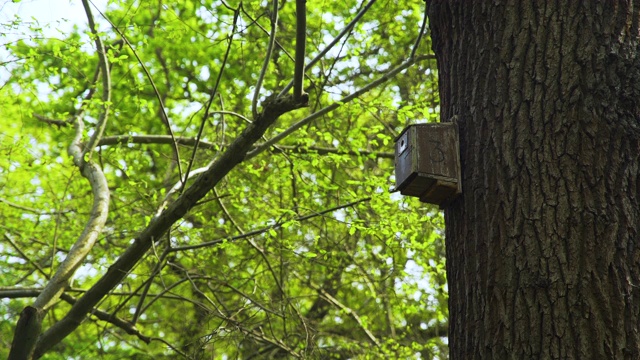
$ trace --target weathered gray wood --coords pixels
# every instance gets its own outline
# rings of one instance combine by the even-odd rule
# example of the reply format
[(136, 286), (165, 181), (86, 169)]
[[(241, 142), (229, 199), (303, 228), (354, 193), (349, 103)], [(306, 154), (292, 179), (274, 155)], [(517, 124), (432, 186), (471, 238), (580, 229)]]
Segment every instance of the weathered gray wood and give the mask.
[(403, 195), (419, 197), (421, 201), (441, 205), (445, 204), (461, 193), (459, 151), (457, 123), (443, 123), (419, 124), (408, 126), (396, 140), (396, 160), (395, 167), (397, 188)]

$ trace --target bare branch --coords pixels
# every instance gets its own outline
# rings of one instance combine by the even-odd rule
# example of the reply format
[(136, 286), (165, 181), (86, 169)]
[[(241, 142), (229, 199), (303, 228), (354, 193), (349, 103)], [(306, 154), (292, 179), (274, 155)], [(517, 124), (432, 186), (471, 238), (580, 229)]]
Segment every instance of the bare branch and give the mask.
[(89, 161), (96, 145), (102, 136), (106, 127), (111, 103), (111, 75), (106, 53), (106, 49), (99, 35), (87, 0), (83, 0), (83, 6), (85, 10), (92, 35), (93, 35), (96, 47), (96, 51), (99, 59), (99, 68), (102, 75), (102, 110), (99, 117), (97, 125), (87, 145), (83, 151), (82, 154), (83, 161)]
[(271, 139), (262, 144), (247, 154), (247, 159), (251, 159), (288, 136), (295, 131), (314, 120), (334, 110), (343, 104), (351, 101), (359, 97), (392, 78), (399, 73), (417, 62), (427, 58), (427, 56), (418, 56), (418, 57), (410, 59), (388, 72), (380, 78), (374, 81), (357, 91), (330, 105), (325, 107), (301, 120)]
[(417, 38), (415, 43), (414, 43), (410, 56), (411, 60), (415, 57), (417, 50), (420, 44), (421, 40), (424, 35), (426, 31), (426, 26), (428, 18), (426, 8), (424, 11), (424, 15), (420, 31)]
[(4, 236), (5, 240), (7, 240), (12, 247), (19, 253), (22, 258), (26, 260), (35, 268), (46, 278), (50, 277), (49, 276), (39, 264), (28, 256), (24, 252), (13, 240), (9, 234), (5, 233)]
[(189, 173), (195, 160), (195, 158), (198, 147), (206, 122), (206, 120), (209, 116), (209, 110), (217, 92), (217, 90), (221, 81), (222, 75), (230, 53), (239, 15), (239, 9), (237, 9), (234, 14), (233, 26), (229, 38), (229, 43), (226, 50), (220, 70), (217, 77), (216, 82), (212, 91), (208, 102), (206, 106), (204, 115), (201, 122), (196, 138), (190, 161), (189, 160), (187, 171), (183, 181), (181, 177), (182, 185), (178, 191), (181, 193), (186, 185), (186, 182), (189, 177)]
[(65, 127), (70, 125), (70, 122), (67, 120), (59, 120), (46, 117), (46, 116), (35, 113), (33, 113), (33, 116), (40, 121), (50, 125), (54, 125), (58, 127), (58, 128)]
[(35, 289), (33, 288), (0, 288), (0, 298), (4, 298), (9, 299), (14, 298), (18, 298), (37, 297), (41, 293), (42, 289), (40, 288)]
[[(153, 89), (155, 95), (158, 100), (161, 115), (161, 119), (169, 135), (173, 138), (175, 138), (164, 104), (162, 97), (149, 71), (137, 52), (127, 38), (113, 22), (103, 13), (98, 10), (103, 18), (108, 22), (130, 49), (136, 58), (144, 73)], [(182, 170), (179, 152), (177, 144), (173, 144), (173, 149), (179, 173), (179, 177), (182, 179)]]
[[(98, 309), (92, 309), (91, 314), (95, 316), (101, 320), (109, 323), (125, 331), (127, 334), (136, 336), (145, 343), (150, 344), (151, 338), (142, 334), (135, 326), (135, 325), (125, 320), (114, 315)], [(64, 301), (72, 305), (76, 303), (77, 299), (67, 294), (62, 294), (61, 297)]]
[[(252, 113), (254, 118), (258, 117), (257, 116), (257, 105), (262, 85), (272, 54), (275, 42), (277, 28), (278, 16), (278, 0), (273, 0), (273, 5), (271, 23), (271, 34), (270, 34), (268, 46), (262, 68), (257, 81), (252, 102)], [(281, 97), (283, 94), (281, 92)]]
[(148, 294), (152, 284), (155, 277), (159, 275), (161, 271), (165, 264), (165, 260), (169, 252), (165, 249), (162, 254), (158, 257), (158, 261), (156, 265), (148, 278), (145, 282), (146, 283), (139, 298), (134, 315), (132, 317), (132, 322), (135, 324), (138, 320), (142, 312), (144, 302)]
[(343, 311), (351, 316), (358, 324), (363, 330), (367, 336), (376, 346), (380, 347), (380, 343), (374, 335), (367, 329), (358, 315), (355, 311), (348, 307), (343, 304), (338, 300), (323, 289), (312, 284), (310, 284), (311, 287), (316, 289), (321, 296), (334, 305)]
[[(180, 251), (191, 250), (216, 245), (225, 242), (233, 241), (261, 234), (273, 229), (278, 229), (287, 222), (285, 221), (281, 221), (269, 226), (259, 229), (240, 234), (240, 235), (218, 239), (193, 245), (188, 245), (172, 248), (171, 251)], [(298, 221), (302, 221), (344, 208), (353, 206), (371, 200), (369, 197), (346, 204), (327, 209), (320, 212), (316, 212), (303, 216), (292, 219)]]
[(233, 168), (244, 160), (248, 150), (282, 114), (305, 106), (295, 102), (291, 96), (265, 103), (264, 109), (252, 124), (247, 127), (204, 173), (199, 176), (190, 187), (185, 190), (180, 197), (158, 216), (151, 220), (149, 224), (137, 237), (129, 247), (109, 268), (106, 274), (95, 283), (71, 308), (65, 317), (51, 327), (41, 335), (36, 346), (35, 356), (40, 356), (75, 330), (92, 308), (112, 289), (117, 285), (145, 254), (152, 244), (163, 236), (175, 222), (182, 218), (188, 211), (230, 172)]
[(303, 93), (304, 91), (303, 86), (305, 67), (305, 62), (306, 28), (306, 0), (296, 0), (296, 45), (294, 77), (293, 81), (294, 83), (294, 98), (298, 100), (302, 99)]
[[(286, 151), (300, 154), (313, 153), (321, 155), (332, 154), (356, 156), (364, 155), (365, 156), (373, 155), (377, 158), (394, 159), (394, 153), (388, 152), (379, 152), (367, 150), (342, 150), (335, 148), (316, 146), (300, 146), (278, 145), (276, 151), (282, 152)], [(134, 136), (124, 135), (118, 135), (120, 136), (104, 137), (97, 146), (104, 146), (120, 144), (171, 144), (173, 140), (170, 137), (162, 135), (138, 135)], [(204, 149), (217, 150), (227, 148), (228, 144), (220, 144), (200, 141), (199, 147)], [(174, 139), (181, 145), (192, 146), (197, 142), (195, 138), (178, 137)], [(261, 147), (264, 144), (258, 143), (255, 148)]]
[[(356, 15), (348, 25), (313, 59), (307, 64), (307, 67), (310, 67), (314, 65), (326, 55), (340, 40), (343, 36), (350, 32), (355, 25), (366, 13), (372, 6), (377, 0), (370, 0)], [(293, 84), (293, 80), (280, 92), (279, 96), (286, 94)]]

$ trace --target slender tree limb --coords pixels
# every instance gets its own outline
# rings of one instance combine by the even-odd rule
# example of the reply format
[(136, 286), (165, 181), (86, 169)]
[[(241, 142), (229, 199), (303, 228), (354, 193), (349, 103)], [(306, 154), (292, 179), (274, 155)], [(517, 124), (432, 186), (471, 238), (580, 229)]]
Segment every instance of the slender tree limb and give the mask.
[[(247, 17), (250, 20), (252, 25), (256, 25), (265, 35), (270, 36), (270, 32), (266, 29), (254, 18), (247, 11), (242, 8), (242, 12), (246, 18)], [(275, 38), (275, 43), (278, 47), (291, 61), (295, 61), (294, 57), (290, 54), (284, 46), (276, 39)]]
[[(20, 298), (37, 297), (42, 292), (43, 288), (34, 288), (12, 287), (0, 287), (0, 299), (7, 298)], [(150, 296), (157, 297), (166, 299), (183, 301), (188, 300), (181, 296), (173, 295), (151, 293), (147, 295)], [(129, 296), (134, 297), (136, 296), (141, 296), (135, 292), (111, 292), (110, 295), (119, 296)], [(65, 289), (65, 293), (76, 293), (83, 294), (88, 290), (73, 288)]]
[(262, 68), (257, 81), (252, 102), (252, 113), (254, 118), (258, 117), (257, 116), (257, 106), (261, 88), (264, 80), (273, 51), (274, 46), (276, 37), (277, 26), (278, 20), (278, 0), (273, 0), (273, 8), (271, 14), (271, 33), (269, 39), (267, 51), (263, 64)]
[(102, 74), (102, 109), (100, 113), (97, 125), (94, 130), (92, 135), (82, 153), (83, 161), (89, 161), (98, 141), (101, 139), (107, 124), (111, 102), (111, 78), (109, 65), (106, 53), (106, 49), (102, 40), (98, 33), (89, 4), (87, 0), (82, 1), (85, 10), (89, 25), (90, 30), (93, 36), (99, 61), (99, 67)]
[(284, 315), (268, 308), (267, 307), (251, 297), (251, 296), (243, 292), (227, 282), (223, 282), (222, 285), (229, 288), (230, 289), (234, 292), (247, 299), (248, 300), (257, 307), (266, 312), (274, 315), (280, 318), (284, 318)]
[[(165, 106), (159, 91), (149, 71), (137, 52), (122, 31), (103, 13), (98, 10), (103, 18), (107, 21), (118, 34), (124, 42), (125, 42), (136, 58), (150, 84), (159, 103), (159, 108), (161, 115), (161, 119), (169, 135), (173, 138), (175, 138), (168, 116), (165, 109)], [(180, 180), (182, 178), (182, 167), (181, 167), (179, 150), (177, 144), (173, 144), (173, 149), (179, 173)]]
[(174, 346), (167, 341), (161, 338), (160, 338), (153, 337), (149, 340), (161, 342), (163, 343), (170, 348), (175, 352), (181, 356), (186, 359), (191, 359), (191, 357), (190, 357), (179, 349)]
[(0, 299), (7, 299), (22, 298), (37, 297), (41, 293), (42, 289), (40, 288), (35, 289), (33, 288), (0, 288)]
[(70, 122), (67, 120), (63, 120), (53, 119), (33, 112), (33, 116), (40, 121), (41, 121), (49, 125), (55, 125), (58, 129), (62, 127), (66, 127), (70, 125)]
[(206, 120), (209, 116), (209, 111), (218, 89), (231, 49), (233, 41), (233, 37), (235, 33), (239, 16), (239, 8), (234, 13), (233, 23), (231, 32), (229, 36), (229, 41), (217, 79), (206, 106), (204, 115), (201, 122), (196, 138), (196, 141), (193, 147), (192, 155), (188, 165), (187, 171), (184, 180), (182, 180), (182, 185), (179, 190), (179, 194), (183, 191), (190, 172), (193, 165), (198, 147), (206, 122)]
[(306, 30), (306, 0), (296, 0), (296, 42), (295, 65), (293, 83), (294, 81), (294, 99), (298, 100), (302, 99), (303, 93), (304, 91), (303, 86), (305, 67)]
[(12, 202), (6, 199), (2, 198), (0, 198), (0, 203), (4, 203), (10, 207), (27, 212), (32, 213), (39, 216), (46, 215), (57, 215), (64, 214), (72, 212), (74, 212), (70, 210), (68, 211), (56, 211), (48, 212), (18, 204)]
[[(114, 315), (98, 309), (94, 308), (90, 313), (100, 320), (104, 321), (113, 325), (125, 331), (127, 334), (135, 336), (144, 342), (148, 344), (150, 343), (151, 339), (150, 337), (144, 335), (136, 328), (134, 324), (127, 321)], [(65, 293), (60, 296), (66, 302), (72, 305), (76, 303), (77, 299), (70, 295)]]
[(343, 104), (351, 101), (359, 97), (377, 87), (383, 83), (389, 80), (402, 71), (406, 69), (415, 63), (429, 57), (425, 56), (418, 56), (408, 60), (397, 67), (391, 70), (381, 77), (355, 92), (328, 106), (310, 115), (294, 124), (290, 127), (253, 150), (247, 154), (247, 159), (251, 159), (285, 138), (298, 129), (316, 119), (334, 110)]
[(9, 243), (18, 253), (24, 259), (28, 262), (41, 273), (44, 277), (48, 279), (49, 277), (48, 275), (41, 266), (24, 252), (11, 237), (9, 234), (6, 233), (2, 235), (4, 236), (4, 237)]
[[(281, 293), (285, 293), (278, 278), (270, 262), (264, 249), (257, 244), (254, 240), (249, 237), (247, 240), (252, 247), (258, 252), (265, 262), (277, 286)], [(216, 197), (218, 203), (227, 219), (232, 222), (234, 226), (241, 234), (245, 233), (235, 220), (230, 214), (223, 202), (217, 191), (214, 186), (213, 190)]]
[(242, 115), (232, 111), (221, 110), (219, 111), (212, 111), (209, 113), (210, 115), (221, 114), (223, 117), (225, 114), (232, 115), (241, 119), (246, 122), (251, 123), (251, 120), (250, 120)]
[[(158, 258), (158, 262), (152, 271), (150, 276), (146, 281), (142, 292), (138, 300), (135, 312), (132, 317), (132, 323), (136, 324), (142, 312), (143, 305), (146, 298), (153, 283), (153, 279), (159, 275), (165, 264), (165, 260), (169, 252), (166, 248)], [(123, 304), (127, 302), (126, 300)]]
[(381, 346), (380, 342), (377, 339), (371, 332), (364, 324), (361, 319), (355, 311), (341, 303), (341, 302), (324, 290), (323, 288), (310, 284), (311, 287), (315, 289), (318, 293), (328, 301), (338, 308), (351, 316), (358, 324), (365, 333), (369, 339), (372, 343), (379, 347)]
[[(269, 226), (244, 233), (231, 237), (227, 237), (192, 245), (188, 245), (177, 247), (173, 247), (171, 251), (179, 251), (192, 250), (200, 248), (207, 247), (231, 241), (234, 241), (261, 234), (273, 229), (277, 229), (286, 223), (286, 221), (282, 221)], [(353, 206), (363, 202), (367, 202), (372, 199), (369, 197), (349, 203), (330, 208), (319, 212), (315, 212), (307, 215), (294, 218), (295, 221), (302, 221), (341, 209)]]
[(428, 19), (428, 13), (425, 7), (421, 28), (420, 31), (412, 48), (411, 55), (410, 53), (410, 57), (412, 60), (415, 56), (418, 48), (421, 42), (422, 37), (423, 37), (426, 32), (426, 27)]
[[(315, 146), (300, 146), (278, 145), (275, 150), (278, 152), (288, 152), (302, 154), (306, 154), (310, 153), (322, 155), (331, 154), (357, 156), (374, 156), (375, 158), (394, 159), (395, 155), (391, 152), (379, 152), (367, 150), (342, 150), (335, 148)], [(137, 135), (135, 136), (123, 135), (104, 137), (97, 146), (107, 146), (119, 144), (170, 144), (174, 141), (169, 136), (161, 135)], [(199, 147), (204, 149), (217, 150), (227, 148), (228, 144), (222, 144), (200, 141)], [(178, 144), (188, 146), (194, 146), (196, 138), (177, 137), (175, 139)], [(259, 142), (255, 148), (262, 146)]]
[(301, 358), (303, 357), (285, 344), (285, 343), (278, 339), (273, 339), (268, 337), (262, 332), (260, 328), (256, 329), (248, 329), (242, 326), (240, 322), (236, 321), (229, 317), (230, 318), (226, 318), (227, 321), (235, 326), (239, 331), (252, 338), (260, 342), (261, 342), (273, 345), (275, 347), (279, 348), (295, 358)]
[(193, 279), (197, 279), (210, 280), (211, 278), (207, 276), (199, 275), (195, 275), (197, 276), (187, 274), (187, 276), (177, 281), (166, 287), (159, 293), (150, 300), (140, 311), (141, 314), (145, 312), (150, 306), (158, 300), (162, 298), (169, 292), (176, 287), (183, 283), (188, 281), (192, 282)]
[(39, 357), (77, 328), (89, 311), (112, 289), (117, 286), (126, 275), (137, 263), (151, 247), (152, 243), (161, 238), (175, 222), (180, 219), (222, 179), (237, 165), (245, 159), (247, 152), (253, 145), (276, 120), (282, 114), (305, 106), (295, 102), (292, 97), (283, 97), (265, 103), (263, 111), (257, 117), (230, 145), (225, 152), (218, 157), (209, 168), (198, 177), (190, 187), (186, 189), (178, 199), (172, 203), (158, 216), (153, 219), (149, 224), (136, 238), (126, 251), (114, 262), (105, 275), (101, 278), (72, 306), (67, 315), (41, 335), (36, 346), (35, 356)]

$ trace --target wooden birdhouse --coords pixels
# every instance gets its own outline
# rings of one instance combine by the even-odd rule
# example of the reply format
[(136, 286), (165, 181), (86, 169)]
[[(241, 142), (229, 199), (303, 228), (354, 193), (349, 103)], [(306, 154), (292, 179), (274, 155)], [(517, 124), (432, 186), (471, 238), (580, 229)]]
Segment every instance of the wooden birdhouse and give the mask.
[(422, 202), (444, 205), (461, 193), (461, 181), (458, 130), (457, 124), (453, 122), (441, 123), (418, 124), (409, 126), (396, 138), (395, 161), (396, 190), (400, 190), (402, 195), (419, 197)]

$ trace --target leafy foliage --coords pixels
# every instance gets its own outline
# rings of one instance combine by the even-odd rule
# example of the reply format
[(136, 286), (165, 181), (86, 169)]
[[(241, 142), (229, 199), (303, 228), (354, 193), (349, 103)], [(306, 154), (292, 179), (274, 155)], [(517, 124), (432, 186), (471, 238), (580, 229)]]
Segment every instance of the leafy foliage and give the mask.
[[(441, 214), (434, 208), (389, 192), (393, 185), (393, 140), (408, 123), (435, 120), (438, 108), (435, 67), (427, 35), (416, 50), (420, 60), (390, 80), (310, 122), (263, 152), (251, 154), (164, 235), (146, 256), (74, 332), (44, 357), (49, 358), (173, 358), (177, 352), (191, 358), (275, 358), (291, 356), (317, 358), (446, 357), (447, 301)], [(270, 3), (255, 1), (222, 3), (205, 0), (163, 3), (127, 1), (110, 4), (97, 32), (106, 47), (112, 85), (107, 128), (92, 159), (101, 166), (108, 182), (111, 197), (108, 218), (98, 240), (61, 299), (45, 316), (44, 330), (66, 315), (72, 303), (94, 285), (153, 218), (178, 196), (181, 174), (195, 173), (221, 155), (252, 119), (252, 101), (268, 44), (272, 13)], [(0, 152), (0, 221), (3, 233), (0, 251), (1, 337), (0, 355), (6, 356), (18, 314), (46, 284), (83, 230), (91, 211), (92, 191), (66, 151), (75, 133), (67, 120), (79, 115), (86, 127), (83, 140), (86, 145), (105, 105), (100, 96), (105, 90), (91, 31), (83, 28), (56, 38), (40, 36), (42, 29), (31, 28), (31, 37), (6, 46), (16, 61), (0, 92)], [(424, 3), (418, 0), (404, 2), (378, 1), (326, 55), (306, 70), (305, 90), (310, 94), (309, 108), (285, 113), (265, 134), (265, 140), (282, 133), (300, 120), (372, 83), (409, 59), (422, 23)], [(275, 48), (259, 94), (260, 102), (282, 91), (294, 74), (295, 7), (292, 1), (280, 5)], [(353, 2), (307, 2), (307, 62), (321, 51), (365, 5)], [(193, 145), (203, 121), (205, 125), (196, 152)], [(170, 134), (179, 139), (175, 153)], [(210, 116), (203, 118), (210, 100)]]

